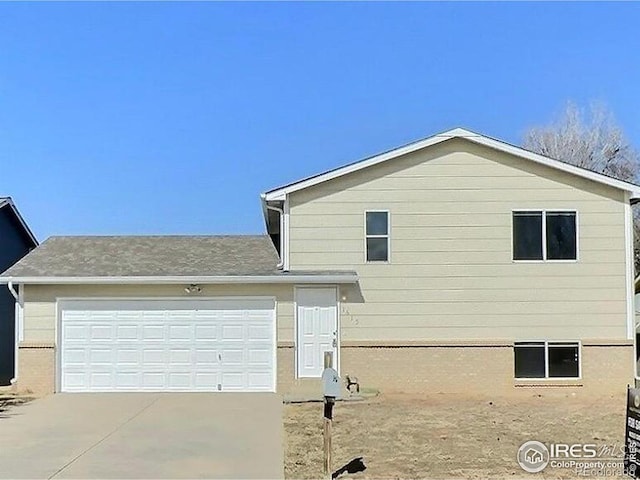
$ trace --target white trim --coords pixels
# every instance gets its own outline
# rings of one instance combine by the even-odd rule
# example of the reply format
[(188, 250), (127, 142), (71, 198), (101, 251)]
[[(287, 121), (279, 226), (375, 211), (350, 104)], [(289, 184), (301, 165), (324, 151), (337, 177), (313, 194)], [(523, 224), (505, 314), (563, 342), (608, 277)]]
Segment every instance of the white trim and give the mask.
[(336, 370), (340, 376), (341, 368), (340, 370), (341, 362), (341, 303), (341, 297), (340, 286), (336, 284), (335, 288), (336, 296), (336, 335), (335, 333), (336, 341)]
[(54, 376), (55, 392), (59, 394), (62, 390), (62, 373), (61, 369), (62, 363), (62, 316), (61, 314), (63, 309), (60, 301), (57, 297), (54, 307), (55, 312), (54, 339), (55, 369)]
[(278, 388), (278, 381), (277, 374), (278, 376), (277, 354), (278, 350), (277, 321), (278, 302), (277, 297), (273, 296), (274, 306), (272, 312), (272, 321), (273, 347), (272, 351), (273, 351), (272, 357), (273, 373), (272, 377), (273, 379), (273, 392), (277, 392)]
[[(391, 215), (389, 210), (381, 209), (368, 209), (364, 211), (364, 224), (363, 228), (364, 232), (364, 262), (367, 264), (387, 264), (391, 263)], [(387, 213), (387, 235), (367, 235), (367, 213)], [(387, 238), (387, 260), (368, 260), (367, 251), (367, 238)]]
[(270, 300), (277, 301), (276, 297), (272, 295), (246, 295), (202, 296), (166, 296), (80, 296), (64, 297), (66, 296), (55, 297), (56, 303), (70, 303), (103, 301), (112, 302), (126, 301), (139, 302), (167, 301), (171, 302), (176, 301), (194, 302), (201, 301), (224, 301), (241, 299), (246, 300)]
[(11, 197), (5, 197), (3, 202), (0, 202), (0, 208), (3, 208), (5, 206), (10, 206), (13, 212), (29, 238), (33, 242), (34, 246), (40, 245), (35, 236), (31, 230), (26, 223), (24, 219), (19, 212), (16, 206)]
[(308, 289), (312, 288), (317, 289), (322, 288), (329, 289), (333, 289), (335, 294), (336, 308), (336, 330), (335, 365), (339, 375), (340, 373), (340, 306), (339, 287), (336, 285), (316, 285), (312, 286), (306, 285), (295, 285), (294, 288), (294, 378), (320, 378), (318, 377), (301, 376), (299, 373), (299, 361), (300, 361), (298, 353), (299, 340), (298, 335), (298, 291), (302, 289)]
[[(543, 343), (538, 348), (544, 348), (545, 358), (545, 378), (516, 377), (514, 376), (514, 380), (521, 381), (547, 382), (560, 381), (571, 381), (582, 380), (582, 342), (579, 340), (519, 340), (514, 342), (513, 348), (514, 352), (514, 368), (515, 366), (515, 350), (520, 344)], [(578, 377), (549, 377), (549, 344), (556, 344), (553, 346), (568, 346), (572, 347), (577, 345), (578, 349)]]
[[(535, 208), (519, 208), (511, 210), (511, 259), (513, 263), (578, 263), (580, 260), (580, 242), (579, 213), (577, 209), (573, 208)], [(576, 247), (576, 259), (547, 259), (547, 243), (546, 222), (547, 214), (562, 213), (562, 212), (575, 213), (575, 229), (576, 235), (575, 239)], [(514, 217), (514, 213), (542, 213), (542, 249), (543, 259), (514, 259), (514, 237), (513, 235), (514, 227), (513, 221)]]
[(236, 284), (240, 283), (245, 284), (300, 283), (319, 284), (325, 284), (329, 283), (338, 284), (345, 283), (349, 284), (358, 282), (358, 275), (354, 273), (346, 273), (342, 274), (325, 274), (319, 275), (297, 274), (286, 274), (255, 276), (123, 276), (88, 277), (65, 276), (57, 277), (0, 277), (0, 284), (11, 282), (22, 284)]
[(18, 316), (15, 321), (18, 322), (18, 337), (19, 341), (24, 341), (24, 285), (19, 283), (18, 288), (18, 301), (17, 303), (19, 308), (18, 312)]
[(366, 159), (289, 185), (266, 192), (263, 197), (267, 201), (284, 200), (288, 194), (325, 182), (332, 179), (358, 171), (378, 164), (454, 138), (460, 138), (543, 165), (625, 191), (629, 192), (632, 198), (640, 198), (640, 186), (614, 179), (610, 177), (538, 154), (461, 128), (456, 128)]
[[(625, 193), (624, 215), (625, 239), (625, 243), (626, 253), (625, 257), (626, 271), (626, 297), (627, 319), (627, 339), (634, 339), (635, 345), (635, 310), (634, 287), (634, 252), (633, 229), (633, 214), (630, 202), (630, 197), (629, 193)], [(637, 369), (637, 363), (635, 360), (635, 347), (634, 349), (634, 364)]]
[(283, 223), (283, 231), (280, 233), (283, 237), (282, 248), (283, 250), (281, 254), (283, 261), (283, 267), (284, 271), (289, 271), (290, 267), (290, 206), (289, 199), (287, 196), (284, 201), (283, 210), (284, 210)]
[(278, 339), (277, 336), (277, 312), (278, 304), (277, 297), (272, 295), (258, 296), (228, 296), (178, 297), (168, 296), (148, 297), (150, 296), (141, 297), (55, 297), (55, 317), (56, 319), (54, 327), (55, 349), (55, 370), (54, 375), (55, 393), (62, 392), (62, 373), (61, 368), (63, 364), (62, 331), (62, 313), (65, 308), (70, 308), (66, 305), (71, 305), (82, 302), (120, 302), (125, 301), (138, 302), (147, 302), (151, 303), (159, 301), (172, 302), (187, 302), (191, 303), (212, 301), (245, 300), (267, 300), (273, 302), (272, 316), (273, 336), (273, 388), (272, 392), (277, 392), (277, 371), (278, 373), (277, 360)]

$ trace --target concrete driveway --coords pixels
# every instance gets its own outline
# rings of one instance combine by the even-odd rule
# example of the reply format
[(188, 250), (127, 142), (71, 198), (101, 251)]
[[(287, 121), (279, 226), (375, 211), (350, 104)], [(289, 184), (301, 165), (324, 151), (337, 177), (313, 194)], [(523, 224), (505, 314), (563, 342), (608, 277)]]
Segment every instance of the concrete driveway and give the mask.
[(155, 478), (283, 478), (283, 439), (282, 400), (277, 394), (229, 393), (214, 394), (184, 393), (145, 394), (141, 393), (114, 394), (57, 394), (11, 409), (0, 420), (0, 478), (127, 478), (132, 479)]

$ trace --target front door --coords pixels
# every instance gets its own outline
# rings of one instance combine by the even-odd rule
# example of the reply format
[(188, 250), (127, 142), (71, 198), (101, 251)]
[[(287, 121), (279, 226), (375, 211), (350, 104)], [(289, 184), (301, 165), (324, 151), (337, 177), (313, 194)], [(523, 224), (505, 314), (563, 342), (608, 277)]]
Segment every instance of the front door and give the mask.
[(296, 348), (298, 377), (321, 377), (324, 367), (324, 352), (333, 352), (333, 368), (337, 368), (338, 356), (337, 289), (333, 287), (323, 287), (313, 288), (301, 287), (296, 289), (296, 303), (297, 343)]

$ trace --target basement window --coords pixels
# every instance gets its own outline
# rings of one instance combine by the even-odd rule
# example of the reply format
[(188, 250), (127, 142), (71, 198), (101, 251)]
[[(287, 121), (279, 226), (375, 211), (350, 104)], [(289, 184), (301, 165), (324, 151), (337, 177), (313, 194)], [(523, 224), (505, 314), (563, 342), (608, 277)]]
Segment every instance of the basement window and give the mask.
[(389, 211), (365, 211), (365, 236), (366, 262), (389, 262), (389, 245), (390, 241), (389, 228)]
[(513, 261), (577, 261), (577, 213), (573, 211), (514, 211), (512, 220), (513, 236)]
[(547, 379), (580, 378), (580, 346), (578, 342), (519, 342), (514, 344), (514, 374), (516, 379)]

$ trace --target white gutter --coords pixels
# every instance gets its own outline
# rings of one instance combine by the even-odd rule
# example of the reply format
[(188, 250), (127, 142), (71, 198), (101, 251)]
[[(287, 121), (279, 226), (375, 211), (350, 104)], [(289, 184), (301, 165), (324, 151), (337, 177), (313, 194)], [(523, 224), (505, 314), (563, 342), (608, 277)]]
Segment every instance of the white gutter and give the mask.
[(299, 283), (320, 284), (324, 283), (341, 284), (352, 284), (358, 282), (358, 274), (349, 272), (342, 274), (321, 274), (317, 275), (303, 274), (284, 274), (253, 276), (130, 276), (107, 276), (101, 277), (89, 276), (85, 277), (71, 276), (49, 277), (8, 277), (0, 278), (0, 283), (9, 285), (14, 283), (25, 284), (236, 284), (240, 283), (247, 284), (276, 284)]
[(20, 303), (20, 297), (18, 293), (15, 289), (12, 280), (8, 280), (7, 287), (15, 300), (14, 317), (14, 373), (13, 377), (10, 381), (11, 386), (16, 383), (18, 378), (18, 366), (19, 344), (19, 323), (21, 319), (21, 312), (22, 306)]
[(7, 286), (10, 292), (16, 301), (20, 300), (19, 299), (19, 296), (17, 292), (15, 290), (13, 284), (13, 282), (10, 278), (7, 283)]

